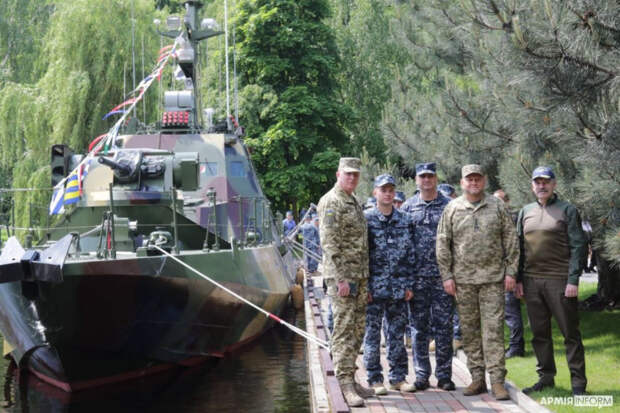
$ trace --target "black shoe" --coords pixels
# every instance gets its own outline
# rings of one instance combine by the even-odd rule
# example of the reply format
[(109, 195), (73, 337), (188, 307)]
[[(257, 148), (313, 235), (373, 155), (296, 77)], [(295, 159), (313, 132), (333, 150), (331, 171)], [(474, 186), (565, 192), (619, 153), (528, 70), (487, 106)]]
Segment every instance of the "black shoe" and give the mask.
[(439, 379), (437, 387), (439, 388), (446, 391), (451, 391), (455, 390), (455, 384), (452, 380), (448, 379)]
[(422, 380), (416, 379), (415, 383), (414, 381), (414, 385), (416, 388), (416, 390), (424, 390), (428, 389), (430, 385), (428, 380)]
[(579, 395), (586, 395), (585, 387), (584, 387), (577, 386), (572, 388), (572, 392), (574, 396)]
[(546, 388), (553, 388), (555, 385), (553, 379), (549, 382), (544, 382), (540, 380), (538, 382), (533, 385), (533, 386), (522, 389), (523, 394), (529, 394), (533, 392), (536, 392), (541, 391)]
[(519, 349), (509, 348), (509, 349), (505, 354), (505, 358), (507, 359), (515, 357), (524, 357), (524, 351), (523, 349)]

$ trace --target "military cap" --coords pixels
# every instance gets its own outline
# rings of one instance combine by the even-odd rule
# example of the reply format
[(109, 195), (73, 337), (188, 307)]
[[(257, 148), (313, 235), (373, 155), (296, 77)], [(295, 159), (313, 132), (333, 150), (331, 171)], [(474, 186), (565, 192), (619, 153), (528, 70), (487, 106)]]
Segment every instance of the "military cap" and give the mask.
[(313, 218), (313, 221), (318, 221), (319, 219), (319, 218), (315, 213), (312, 218)]
[(359, 158), (347, 157), (341, 157), (339, 163), (338, 170), (345, 172), (361, 172), (361, 161)]
[(396, 191), (394, 199), (395, 201), (404, 202), (406, 199), (406, 197), (403, 191)]
[(535, 178), (555, 179), (555, 176), (551, 168), (552, 167), (544, 166), (539, 166), (533, 171), (532, 176), (532, 180), (537, 179)]
[(478, 174), (482, 176), (484, 176), (484, 174), (483, 170), (481, 166), (477, 164), (470, 164), (462, 167), (462, 177), (464, 178), (472, 174)]
[(290, 215), (288, 214), (292, 215), (294, 213), (290, 210), (288, 211), (286, 211), (286, 215)]
[(436, 165), (433, 161), (428, 163), (420, 163), (416, 164), (416, 175), (427, 174), (431, 174), (435, 175), (436, 173)]
[(394, 186), (396, 185), (395, 182), (394, 178), (389, 174), (382, 174), (378, 176), (377, 176), (374, 181), (374, 187), (382, 187), (382, 186), (390, 184)]
[(438, 190), (444, 195), (448, 197), (449, 197), (455, 192), (455, 188), (451, 185), (446, 183), (443, 183), (438, 185)]

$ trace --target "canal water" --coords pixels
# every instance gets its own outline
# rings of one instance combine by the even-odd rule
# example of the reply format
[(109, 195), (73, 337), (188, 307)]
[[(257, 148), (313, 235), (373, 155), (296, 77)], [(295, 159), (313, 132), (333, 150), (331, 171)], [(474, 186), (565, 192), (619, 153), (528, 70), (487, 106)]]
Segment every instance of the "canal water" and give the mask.
[[(13, 373), (6, 360), (1, 368), (5, 373), (1, 412), (107, 412), (163, 412), (233, 412), (237, 413), (254, 412), (310, 412), (309, 390), (305, 340), (281, 326), (277, 325), (266, 333), (258, 340), (241, 350), (233, 357), (212, 360), (197, 368), (182, 368), (123, 384), (70, 394), (38, 380), (31, 374)], [(303, 312), (288, 309), (284, 315), (288, 322), (300, 328), (305, 328)]]

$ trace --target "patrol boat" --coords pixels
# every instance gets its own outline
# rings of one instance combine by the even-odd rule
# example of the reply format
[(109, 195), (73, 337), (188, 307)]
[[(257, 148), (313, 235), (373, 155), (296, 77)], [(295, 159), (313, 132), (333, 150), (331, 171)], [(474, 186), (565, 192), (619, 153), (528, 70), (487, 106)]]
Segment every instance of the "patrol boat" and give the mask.
[[(87, 155), (74, 154), (66, 145), (52, 146), (52, 186), (56, 187), (50, 208), (57, 221), (47, 229), (41, 245), (23, 247), (14, 236), (4, 244), (0, 257), (0, 332), (11, 347), (10, 355), (21, 368), (26, 368), (44, 380), (69, 392), (140, 376), (176, 365), (194, 363), (207, 357), (224, 355), (256, 338), (273, 324), (273, 320), (235, 298), (228, 290), (268, 312), (278, 315), (287, 303), (293, 279), (292, 261), (282, 244), (267, 201), (261, 189), (238, 126), (232, 117), (218, 123), (202, 125), (196, 97), (196, 52), (198, 42), (222, 33), (212, 19), (199, 20), (200, 1), (185, 1), (186, 16), (168, 18), (168, 30), (159, 34), (175, 39), (174, 44), (162, 52), (157, 69), (140, 83), (132, 98), (123, 103), (122, 117), (109, 132), (92, 143)], [(182, 90), (165, 92), (163, 117), (153, 127), (129, 118), (132, 109), (169, 60), (178, 64), (190, 86)]]

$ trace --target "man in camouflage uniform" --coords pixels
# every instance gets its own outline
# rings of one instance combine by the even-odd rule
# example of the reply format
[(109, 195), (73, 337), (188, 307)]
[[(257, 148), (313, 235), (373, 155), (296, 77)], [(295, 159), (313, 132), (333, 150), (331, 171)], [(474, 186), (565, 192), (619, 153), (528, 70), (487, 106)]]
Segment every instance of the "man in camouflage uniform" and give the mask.
[(336, 375), (347, 403), (352, 407), (364, 405), (362, 397), (372, 396), (375, 392), (354, 382), (355, 362), (364, 336), (366, 307), (368, 296), (367, 288), (368, 278), (368, 241), (366, 223), (361, 206), (356, 199), (353, 193), (359, 182), (361, 162), (358, 158), (340, 158), (336, 185), (320, 199), (318, 207), (320, 239), (323, 252), (323, 272), (327, 286), (327, 293), (332, 299), (334, 324), (331, 342), (331, 349)]
[(404, 203), (401, 209), (412, 217), (416, 229), (414, 237), (415, 258), (415, 268), (414, 299), (410, 303), (410, 309), (413, 321), (413, 340), (414, 366), (416, 375), (415, 386), (419, 391), (429, 388), (429, 378), (431, 374), (431, 366), (429, 358), (429, 340), (434, 334), (436, 345), (435, 355), (437, 363), (435, 374), (438, 380), (438, 387), (444, 390), (455, 390), (455, 383), (451, 380), (453, 351), (452, 342), (452, 320), (455, 300), (444, 291), (435, 255), (435, 243), (437, 227), (442, 212), (450, 200), (437, 190), (436, 163), (421, 163), (416, 165), (416, 185), (420, 191)]
[(364, 361), (368, 376), (368, 382), (377, 395), (384, 395), (388, 393), (383, 384), (383, 375), (380, 360), (380, 348), (382, 320), (385, 316), (387, 351), (387, 358), (389, 365), (389, 382), (392, 389), (404, 391), (415, 391), (415, 386), (404, 382), (408, 371), (408, 362), (406, 350), (403, 341), (404, 330), (407, 323), (407, 302), (412, 298), (414, 254), (413, 247), (413, 237), (414, 229), (410, 218), (393, 207), (395, 183), (394, 178), (386, 173), (375, 178), (374, 193), (378, 206), (364, 212), (368, 225), (369, 262), (370, 268), (368, 287), (368, 303), (366, 313), (366, 331), (364, 341)]
[(464, 390), (464, 395), (468, 396), (486, 392), (485, 369), (490, 373), (493, 394), (499, 400), (510, 399), (504, 385), (505, 374), (504, 341), (504, 290), (511, 291), (515, 289), (515, 278), (518, 266), (519, 251), (515, 228), (509, 213), (502, 201), (484, 193), (486, 181), (482, 168), (477, 164), (463, 166), (461, 183), (463, 195), (451, 201), (445, 208), (438, 226), (436, 250), (437, 260), (446, 292), (456, 298), (461, 323), (468, 368), (472, 377), (472, 383)]
[[(317, 255), (320, 255), (320, 241), (318, 227), (313, 224), (311, 215), (307, 213), (304, 223), (301, 227), (304, 248)], [(316, 272), (318, 265), (318, 261), (314, 258), (307, 254), (306, 255), (306, 268), (309, 274), (312, 274)]]

